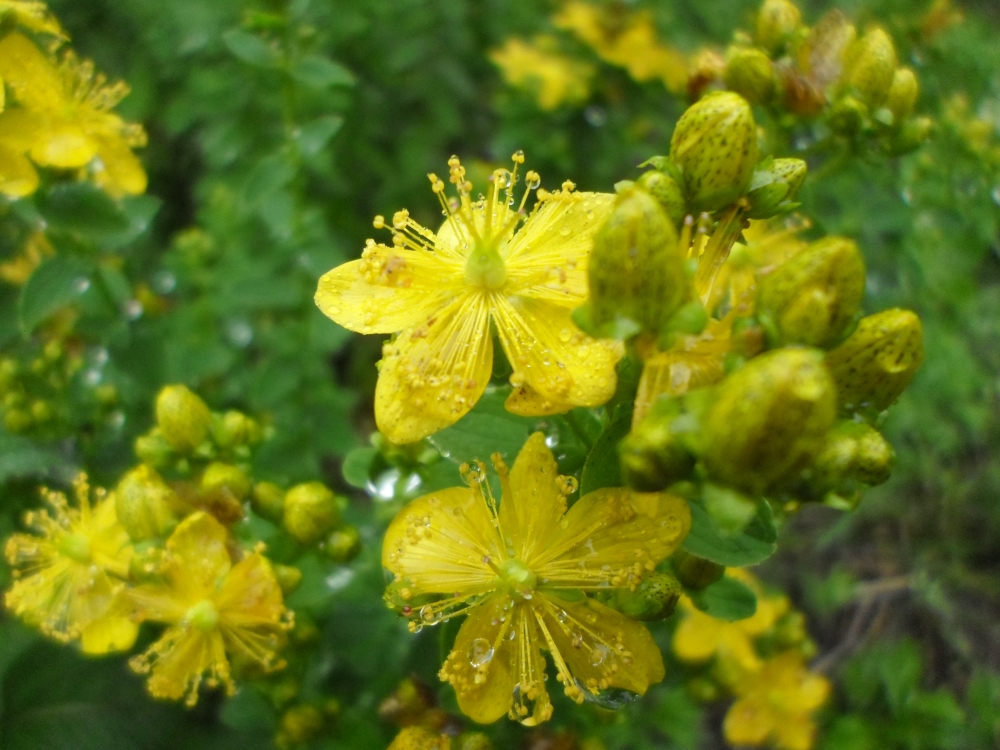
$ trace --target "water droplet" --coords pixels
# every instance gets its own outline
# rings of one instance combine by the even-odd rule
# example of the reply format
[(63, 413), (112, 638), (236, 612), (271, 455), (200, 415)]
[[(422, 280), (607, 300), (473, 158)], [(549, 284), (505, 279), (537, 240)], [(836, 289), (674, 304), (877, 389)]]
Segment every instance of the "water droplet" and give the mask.
[(572, 332), (568, 329), (562, 329), (559, 334), (559, 338), (562, 343), (567, 343), (571, 340), (572, 336)]
[(142, 316), (143, 310), (143, 305), (137, 299), (132, 299), (125, 302), (122, 307), (123, 315), (129, 320), (135, 320)]
[(436, 618), (432, 608), (430, 605), (424, 605), (419, 612), (420, 616), (424, 621), (429, 622), (434, 622)]
[(1000, 185), (997, 185), (991, 193), (992, 198), (994, 202), (998, 205), (1000, 205)]
[(607, 111), (603, 107), (596, 105), (591, 105), (584, 110), (584, 118), (588, 124), (595, 128), (604, 126), (606, 124), (608, 117)]
[(591, 665), (598, 666), (604, 663), (609, 652), (609, 649), (604, 644), (597, 644), (590, 650), (589, 659)]
[(88, 290), (91, 282), (87, 277), (77, 277), (72, 284), (73, 290), (78, 294), (82, 294)]
[(494, 652), (492, 645), (485, 638), (477, 638), (472, 641), (469, 648), (468, 655), (469, 663), (475, 668), (481, 667), (488, 663), (492, 659)]
[(505, 169), (499, 169), (494, 172), (494, 182), (498, 190), (509, 187), (511, 183), (511, 173)]
[(151, 284), (154, 290), (161, 294), (167, 294), (173, 291), (176, 287), (177, 280), (175, 275), (171, 272), (166, 270), (157, 271), (152, 277)]

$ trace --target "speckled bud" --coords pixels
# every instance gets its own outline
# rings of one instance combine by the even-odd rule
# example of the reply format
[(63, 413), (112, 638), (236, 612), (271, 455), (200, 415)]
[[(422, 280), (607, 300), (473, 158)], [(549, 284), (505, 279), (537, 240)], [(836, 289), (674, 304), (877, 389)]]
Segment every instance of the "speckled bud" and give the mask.
[(892, 85), (898, 62), (893, 42), (887, 33), (880, 28), (873, 28), (862, 37), (854, 41), (846, 51), (841, 85), (844, 90), (852, 92), (869, 107), (875, 109), (883, 104)]
[(692, 589), (702, 589), (721, 579), (725, 572), (725, 567), (700, 557), (691, 554), (681, 549), (676, 552), (671, 559), (673, 568), (680, 582), (686, 587)]
[(922, 363), (924, 354), (922, 328), (919, 317), (911, 311), (896, 308), (862, 318), (853, 334), (842, 344), (827, 354), (826, 361), (836, 383), (842, 408), (847, 412), (861, 412), (868, 415), (878, 414), (893, 404), (909, 384)]
[(454, 739), (453, 750), (494, 750), (493, 744), (487, 735), (481, 732), (464, 732)]
[(802, 25), (801, 11), (789, 0), (766, 0), (758, 14), (756, 24), (756, 41), (763, 48), (773, 54), (778, 53), (784, 45)]
[(749, 102), (733, 92), (713, 92), (693, 105), (681, 116), (672, 137), (670, 159), (682, 172), (686, 196), (691, 209), (695, 211), (714, 211), (728, 206), (744, 194), (749, 186), (758, 157), (757, 129)]
[(327, 533), (335, 527), (339, 520), (339, 512), (334, 493), (320, 482), (310, 482), (297, 485), (289, 490), (285, 495), (282, 525), (288, 533), (303, 544), (312, 544), (318, 541)]
[(280, 523), (284, 514), (285, 491), (280, 487), (272, 482), (265, 481), (254, 484), (250, 501), (251, 507), (256, 514), (276, 523)]
[(249, 417), (239, 411), (232, 410), (220, 415), (214, 415), (211, 426), (212, 439), (221, 447), (228, 448), (246, 444), (250, 441), (252, 434), (257, 431), (257, 427)]
[(621, 188), (614, 210), (596, 235), (589, 263), (589, 301), (591, 321), (596, 330), (610, 337), (615, 329), (621, 330), (621, 321), (627, 321), (631, 324), (626, 329), (658, 332), (663, 322), (687, 300), (688, 285), (674, 225), (662, 207), (649, 193), (630, 184)]
[(848, 137), (852, 137), (859, 133), (868, 120), (870, 112), (867, 106), (857, 98), (853, 96), (846, 95), (835, 101), (828, 116), (828, 124), (835, 133)]
[(322, 545), (323, 552), (334, 561), (340, 563), (348, 563), (361, 552), (361, 540), (357, 529), (352, 526), (343, 526), (331, 532)]
[(645, 576), (634, 592), (624, 588), (615, 589), (605, 600), (606, 604), (633, 620), (646, 621), (656, 621), (665, 619), (671, 615), (682, 592), (682, 586), (676, 578), (668, 573), (656, 571)]
[(115, 506), (117, 518), (134, 542), (138, 542), (165, 536), (178, 523), (171, 506), (176, 502), (175, 494), (154, 469), (145, 465), (141, 465), (125, 475), (121, 480), (115, 490)]
[(814, 243), (761, 280), (758, 301), (758, 314), (763, 325), (783, 343), (829, 348), (837, 343), (858, 314), (865, 290), (865, 266), (856, 243), (846, 238), (829, 237)]
[(792, 158), (772, 159), (769, 164), (755, 171), (748, 195), (751, 207), (748, 217), (752, 219), (766, 219), (788, 212), (796, 207), (795, 198), (807, 175), (808, 167), (804, 160)]
[(145, 463), (157, 469), (165, 469), (176, 457), (173, 449), (163, 436), (159, 428), (154, 428), (150, 432), (137, 438), (135, 442), (135, 452), (138, 458)]
[(751, 47), (734, 47), (727, 51), (725, 68), (723, 78), (727, 88), (743, 97), (751, 103), (759, 104), (769, 101), (774, 94), (776, 80), (770, 58), (762, 50)]
[(761, 494), (781, 480), (796, 473), (815, 456), (836, 416), (836, 394), (833, 382), (823, 363), (822, 351), (802, 348), (784, 348), (756, 357), (717, 386), (716, 399), (709, 409), (704, 428), (704, 463), (713, 479), (755, 494)]
[(451, 746), (450, 738), (443, 734), (437, 734), (421, 726), (410, 726), (401, 730), (394, 739), (387, 750), (450, 750)]
[(691, 418), (684, 419), (681, 399), (661, 398), (654, 403), (650, 411), (619, 444), (618, 448), (622, 478), (629, 487), (641, 492), (658, 492), (675, 483), (689, 478), (697, 459), (688, 446), (685, 431), (693, 427)]
[(175, 450), (181, 453), (191, 453), (206, 439), (211, 421), (211, 413), (203, 400), (182, 384), (163, 387), (156, 399), (156, 415), (159, 428), (166, 442)]
[(241, 501), (249, 494), (251, 487), (250, 481), (245, 472), (236, 466), (219, 462), (213, 462), (205, 469), (200, 481), (200, 487), (203, 493), (229, 492), (237, 501)]
[(831, 491), (846, 496), (856, 493), (863, 486), (876, 486), (888, 480), (895, 458), (894, 451), (884, 436), (866, 423), (846, 420), (837, 424), (825, 437), (823, 446), (813, 462), (803, 473), (805, 479), (806, 495), (819, 499)]
[(283, 595), (287, 596), (293, 592), (300, 585), (303, 578), (303, 574), (301, 570), (293, 566), (289, 566), (277, 564), (273, 564), (272, 567), (275, 577), (282, 591)]
[(892, 112), (895, 124), (901, 123), (913, 113), (919, 93), (919, 83), (913, 71), (908, 68), (898, 68), (894, 74), (893, 80), (885, 101), (885, 106)]
[(664, 172), (657, 170), (651, 170), (640, 176), (636, 181), (636, 185), (644, 190), (654, 197), (670, 218), (675, 226), (679, 227), (687, 212), (687, 208), (682, 189), (672, 177)]

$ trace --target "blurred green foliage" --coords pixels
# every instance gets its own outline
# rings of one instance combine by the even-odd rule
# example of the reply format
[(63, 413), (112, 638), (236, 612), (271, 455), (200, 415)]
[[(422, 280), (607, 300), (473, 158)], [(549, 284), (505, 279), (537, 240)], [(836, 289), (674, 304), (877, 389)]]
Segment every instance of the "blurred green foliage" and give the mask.
[[(151, 426), (153, 394), (165, 383), (186, 382), (217, 408), (239, 408), (266, 420), (276, 436), (259, 450), (254, 472), (283, 484), (316, 479), (353, 493), (346, 519), (360, 528), (365, 550), (350, 570), (303, 558), (305, 581), (288, 603), (318, 626), (318, 645), (288, 671), (301, 701), (339, 700), (341, 711), (313, 747), (385, 748), (396, 729), (377, 709), (407, 675), (417, 675), (437, 695), (441, 646), (433, 629), (412, 637), (381, 600), (380, 534), (395, 505), (417, 488), (396, 482), (370, 499), (360, 492), (374, 448), (340, 469), (351, 450), (366, 445), (380, 338), (352, 336), (322, 316), (312, 301), (318, 275), (361, 252), (373, 215), (405, 207), (430, 226), (438, 210), (425, 178), (453, 153), (491, 165), (520, 147), (551, 185), (569, 176), (583, 189), (608, 190), (652, 153), (662, 153), (684, 103), (656, 82), (640, 84), (605, 64), (588, 102), (542, 113), (529, 94), (505, 87), (486, 53), (509, 36), (550, 31), (548, 4), (497, 0), (214, 0), (54, 0), (51, 4), (82, 54), (134, 89), (119, 111), (148, 128), (151, 144), (141, 153), (151, 177), (148, 195), (116, 203), (83, 184), (56, 187), (8, 209), (0, 251), (10, 256), (42, 221), (56, 250), (22, 288), (0, 284), (0, 347), (26, 361), (39, 354), (29, 334), (72, 305), (80, 352), (60, 434), (0, 435), (0, 537), (15, 529), (41, 478), (58, 484), (83, 467), (99, 482), (112, 484), (133, 461), (132, 440)], [(862, 24), (876, 20), (887, 27), (922, 82), (919, 110), (936, 119), (935, 135), (923, 151), (901, 158), (830, 159), (807, 152), (812, 173), (799, 197), (817, 232), (857, 238), (869, 267), (866, 312), (902, 305), (920, 312), (926, 332), (927, 363), (884, 427), (901, 459), (892, 479), (849, 517), (809, 508), (782, 530), (781, 551), (764, 567), (764, 577), (782, 583), (811, 615), (811, 629), (839, 690), (827, 713), (824, 748), (990, 748), (1000, 741), (996, 612), (1000, 611), (1000, 380), (1000, 52), (997, 21), (970, 5), (964, 21), (928, 34), (926, 0), (825, 0), (802, 5), (811, 19), (835, 4)], [(229, 700), (206, 700), (193, 712), (151, 701), (118, 656), (90, 661), (42, 639), (0, 614), (0, 746), (14, 750), (271, 747), (280, 717), (251, 685)], [(685, 690), (679, 668), (668, 665), (668, 677), (637, 705), (618, 713), (560, 706), (543, 735), (503, 722), (488, 729), (497, 747), (550, 747), (561, 731), (614, 748), (719, 746), (719, 715), (702, 711)], [(652, 9), (663, 39), (690, 53), (707, 43), (722, 47), (759, 5), (753, 0), (627, 3)], [(425, 469), (420, 456), (392, 456), (382, 469), (423, 477), (421, 488), (450, 485), (457, 473), (448, 449), (470, 448), (461, 424), (431, 441), (447, 457)], [(550, 419), (545, 428), (568, 434), (560, 464), (580, 469), (595, 426)], [(521, 441), (532, 425), (492, 418), (486, 402), (472, 416), (498, 440)], [(117, 397), (110, 409), (95, 396), (97, 385), (113, 385)], [(652, 629), (669, 653), (669, 624)], [(443, 708), (456, 714), (452, 692), (440, 690)]]

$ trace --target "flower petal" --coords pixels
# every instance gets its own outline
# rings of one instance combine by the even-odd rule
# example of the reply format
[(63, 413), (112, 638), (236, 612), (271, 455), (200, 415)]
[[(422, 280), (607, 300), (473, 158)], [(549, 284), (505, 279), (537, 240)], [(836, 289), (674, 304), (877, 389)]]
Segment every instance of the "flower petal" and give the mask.
[(462, 296), (416, 328), (405, 331), (396, 340), (385, 344), (375, 396), (375, 414), (377, 425), (390, 441), (398, 444), (413, 442), (453, 424), (470, 411), (485, 390), (491, 376), (493, 355), (487, 304), (483, 294), (472, 292)]
[(229, 663), (226, 657), (223, 639), (217, 629), (206, 633), (192, 628), (171, 627), (144, 653), (130, 660), (130, 665), (134, 671), (141, 673), (151, 673), (148, 682), (148, 691), (155, 697), (177, 700), (183, 697), (187, 705), (192, 706), (197, 702), (199, 685), (207, 674), (207, 685), (225, 684), (228, 694), (235, 692), (235, 686), (231, 680)]
[(493, 722), (505, 715), (512, 705), (515, 682), (515, 644), (506, 637), (514, 623), (512, 613), (508, 607), (510, 600), (506, 595), (498, 594), (483, 602), (472, 611), (459, 630), (452, 649), (440, 670), (439, 677), (454, 687), (460, 710), (475, 721), (484, 724)]
[(0, 116), (0, 140), (7, 148), (22, 154), (27, 153), (39, 139), (44, 136), (46, 129), (46, 118), (42, 115), (26, 109), (8, 107)]
[(813, 747), (816, 731), (815, 721), (808, 715), (785, 715), (775, 725), (773, 731), (775, 747), (781, 750), (809, 750)]
[(10, 198), (22, 198), (35, 192), (39, 184), (39, 176), (31, 162), (23, 155), (5, 146), (0, 143), (0, 193)]
[(371, 244), (365, 250), (362, 258), (338, 266), (321, 277), (315, 299), (317, 306), (329, 317), (344, 327), (363, 334), (380, 333), (395, 333), (419, 326), (443, 308), (461, 292), (462, 268), (439, 258), (432, 252), (416, 251)]
[(515, 551), (515, 556), (530, 566), (539, 553), (549, 546), (559, 527), (559, 522), (566, 510), (566, 499), (561, 487), (558, 469), (554, 456), (546, 444), (544, 433), (536, 432), (530, 436), (516, 458), (509, 477), (510, 494), (503, 495), (500, 506), (500, 519), (501, 527)]
[(678, 548), (690, 528), (690, 510), (682, 498), (666, 494), (640, 496), (644, 501), (643, 512), (637, 512), (630, 490), (623, 488), (604, 488), (588, 494), (575, 503), (560, 522), (558, 531), (548, 543), (545, 550), (532, 568), (546, 586), (589, 589), (611, 586), (630, 586)]
[[(645, 626), (590, 598), (576, 603), (542, 595), (538, 611), (540, 626), (569, 695), (580, 702), (584, 699), (583, 691), (594, 696), (609, 688), (619, 688), (643, 695), (650, 685), (661, 681), (665, 675), (662, 654)], [(566, 672), (573, 678), (567, 685)]]
[(121, 615), (109, 614), (90, 623), (81, 633), (81, 649), (84, 654), (98, 655), (129, 650), (134, 644), (138, 634), (138, 624), (129, 618)]
[(105, 137), (99, 139), (99, 149), (97, 155), (100, 161), (100, 168), (95, 168), (93, 176), (94, 182), (114, 197), (121, 197), (125, 195), (138, 195), (145, 192), (148, 182), (147, 176), (141, 162), (124, 140), (119, 137)]
[(93, 138), (75, 121), (50, 118), (29, 152), (32, 159), (37, 165), (62, 169), (75, 169), (86, 165), (98, 154), (98, 142)]
[(542, 396), (528, 386), (524, 385), (513, 389), (505, 401), (505, 409), (510, 413), (521, 416), (546, 416), (565, 413), (575, 407), (571, 404), (555, 402)]
[(732, 745), (749, 745), (754, 746), (763, 744), (768, 737), (775, 728), (776, 724), (774, 715), (762, 703), (743, 697), (732, 705), (725, 716), (723, 727), (726, 740)]
[(230, 570), (231, 562), (226, 546), (227, 538), (226, 530), (213, 516), (199, 511), (185, 518), (175, 529), (166, 543), (166, 548), (169, 559), (167, 577), (176, 598), (193, 604), (207, 598), (214, 598), (218, 580)]
[(281, 622), (285, 610), (281, 590), (269, 561), (259, 554), (254, 553), (248, 556), (234, 566), (226, 576), (224, 583), (215, 600), (223, 625), (243, 628), (264, 625), (276, 625)]
[(387, 530), (383, 541), (382, 564), (399, 579), (404, 579), (414, 595), (433, 593), (479, 593), (493, 587), (495, 574), (483, 561), (484, 556), (500, 557), (500, 542), (485, 502), (468, 487), (441, 490), (419, 498), (403, 508), (394, 519)]
[(22, 34), (15, 32), (4, 37), (0, 43), (0, 75), (13, 91), (17, 100), (28, 108), (40, 112), (57, 112), (68, 104), (62, 80), (54, 62), (45, 56), (37, 46)]
[(719, 648), (721, 636), (721, 629), (725, 626), (722, 622), (697, 611), (691, 611), (680, 622), (674, 632), (672, 644), (673, 650), (677, 657), (683, 661), (697, 663), (709, 660)]
[(506, 298), (494, 295), (494, 313), (501, 342), (514, 371), (510, 381), (518, 385), (525, 383), (546, 400), (578, 406), (598, 406), (612, 397), (616, 386), (615, 365), (624, 353), (623, 345), (618, 341), (592, 339), (578, 329), (570, 318), (570, 310), (547, 302), (523, 298)]

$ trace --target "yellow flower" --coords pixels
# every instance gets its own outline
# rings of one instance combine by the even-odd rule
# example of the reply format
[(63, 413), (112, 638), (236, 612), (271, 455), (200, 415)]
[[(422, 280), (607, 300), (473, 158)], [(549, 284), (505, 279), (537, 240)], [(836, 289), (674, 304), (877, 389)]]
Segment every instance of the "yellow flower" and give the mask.
[(664, 676), (662, 657), (646, 628), (584, 594), (623, 586), (634, 589), (645, 575), (680, 545), (690, 527), (690, 512), (684, 500), (666, 495), (645, 496), (634, 506), (626, 489), (606, 488), (586, 495), (567, 511), (566, 494), (575, 490), (575, 480), (558, 476), (557, 465), (542, 433), (531, 435), (510, 472), (497, 453), (492, 458), (502, 489), (502, 502), (496, 503), (483, 464), (462, 467), (469, 486), (438, 491), (418, 499), (402, 510), (386, 531), (382, 563), (395, 577), (390, 594), (412, 604), (401, 607), (413, 631), (463, 613), (468, 615), (438, 676), (455, 688), (460, 709), (474, 720), (486, 724), (506, 714), (526, 725), (535, 725), (551, 717), (542, 649), (549, 651), (564, 692), (578, 704), (614, 687), (640, 694)]
[(51, 14), (45, 3), (34, 0), (0, 0), (0, 21), (12, 16), (18, 25), (35, 32), (49, 34), (65, 40), (66, 35), (55, 18)]
[(6, 541), (5, 557), (14, 570), (14, 584), (4, 599), (8, 609), (49, 636), (64, 642), (80, 638), (83, 652), (96, 654), (131, 648), (138, 628), (121, 610), (119, 599), (132, 553), (128, 535), (116, 520), (114, 499), (99, 488), (94, 491), (95, 504), (91, 504), (91, 492), (84, 474), (73, 481), (78, 507), (71, 508), (64, 494), (47, 490), (42, 493), (51, 509), (26, 513), (25, 522), (36, 534), (14, 534)]
[(0, 40), (0, 73), (20, 106), (7, 108), (0, 117), (0, 188), (13, 197), (28, 194), (37, 187), (37, 176), (24, 157), (27, 153), (36, 165), (60, 169), (85, 169), (86, 175), (113, 196), (143, 193), (147, 183), (146, 173), (131, 148), (145, 145), (146, 135), (140, 126), (126, 123), (110, 110), (129, 92), (125, 83), (108, 85), (104, 75), (96, 73), (92, 62), (78, 60), (72, 52), (66, 53), (58, 65), (25, 36), (15, 32)]
[[(593, 236), (612, 210), (614, 195), (574, 192), (572, 182), (552, 194), (542, 190), (532, 214), (524, 219), (527, 189), (519, 206), (513, 207), (513, 191), (524, 156), (520, 151), (514, 157), (514, 172), (495, 170), (489, 199), (471, 200), (472, 187), (457, 156), (449, 160), (451, 182), (458, 188), (458, 199), (447, 200), (444, 183), (434, 174), (428, 176), (448, 218), (436, 234), (415, 222), (404, 209), (392, 219), (393, 247), (368, 242), (361, 259), (339, 266), (321, 277), (315, 301), (323, 312), (345, 328), (362, 333), (399, 333), (384, 346), (375, 398), (375, 416), (379, 429), (394, 443), (411, 443), (454, 423), (474, 407), (491, 378), (493, 359), (492, 325), (514, 370), (510, 380), (514, 388), (506, 407), (515, 413), (533, 415), (558, 413), (574, 406), (597, 406), (610, 398), (615, 388), (615, 364), (624, 352), (619, 342), (592, 340), (575, 327), (569, 315), (584, 301), (587, 291), (587, 263)], [(524, 177), (528, 190), (539, 187), (539, 175), (531, 170)], [(386, 226), (383, 217), (375, 217), (375, 228)]]
[(589, 81), (593, 74), (593, 67), (587, 64), (568, 57), (555, 50), (555, 40), (549, 36), (537, 36), (533, 43), (517, 38), (509, 38), (501, 47), (490, 52), (490, 59), (500, 68), (506, 82), (512, 86), (526, 89), (534, 93), (539, 107), (547, 111), (554, 110), (564, 103), (577, 104), (586, 100), (590, 92)]
[(768, 660), (758, 672), (748, 675), (736, 685), (737, 700), (730, 708), (724, 720), (724, 733), (729, 744), (741, 746), (758, 746), (770, 741), (778, 750), (809, 750), (813, 745), (816, 729), (812, 714), (825, 703), (830, 692), (830, 684), (824, 676), (808, 671), (799, 652), (789, 651)]
[(152, 696), (176, 700), (183, 697), (188, 705), (195, 705), (203, 678), (208, 686), (224, 685), (229, 695), (235, 691), (228, 654), (257, 664), (268, 672), (285, 666), (276, 653), (284, 641), (283, 632), (291, 626), (292, 613), (285, 609), (280, 588), (269, 561), (256, 551), (233, 565), (230, 559), (227, 530), (211, 516), (197, 511), (180, 523), (167, 541), (162, 583), (147, 584), (130, 590), (128, 594), (141, 618), (170, 624), (163, 636), (144, 653), (133, 658), (130, 663), (135, 672), (150, 673), (148, 688)]
[(757, 611), (749, 618), (733, 622), (717, 619), (695, 608), (688, 597), (682, 597), (680, 603), (685, 615), (675, 631), (673, 639), (673, 651), (680, 660), (690, 662), (705, 662), (715, 656), (728, 665), (736, 666), (738, 674), (758, 670), (762, 663), (754, 647), (754, 639), (766, 633), (788, 611), (789, 603), (785, 596), (766, 596), (756, 579), (743, 569), (729, 568), (727, 574), (746, 583), (757, 596)]

